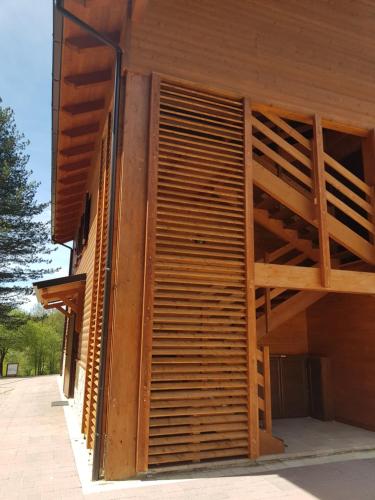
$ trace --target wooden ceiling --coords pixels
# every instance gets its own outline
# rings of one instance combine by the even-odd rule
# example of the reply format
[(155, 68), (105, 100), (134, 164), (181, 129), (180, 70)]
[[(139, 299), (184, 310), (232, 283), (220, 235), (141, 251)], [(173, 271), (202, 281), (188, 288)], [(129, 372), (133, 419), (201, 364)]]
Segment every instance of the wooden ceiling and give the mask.
[[(53, 160), (52, 229), (54, 240), (61, 243), (74, 239), (82, 213), (85, 194), (90, 174), (94, 166), (103, 127), (113, 93), (114, 52), (111, 48), (101, 44), (68, 19), (64, 19), (61, 49), (61, 74), (59, 85), (59, 102), (53, 104), (58, 108), (58, 117), (52, 132), (57, 135), (56, 149)], [(105, 34), (117, 42), (120, 37), (120, 32), (124, 19), (126, 2), (122, 0), (87, 0), (83, 1), (73, 0), (66, 0), (64, 7), (101, 33)], [(60, 64), (56, 59), (53, 64)]]

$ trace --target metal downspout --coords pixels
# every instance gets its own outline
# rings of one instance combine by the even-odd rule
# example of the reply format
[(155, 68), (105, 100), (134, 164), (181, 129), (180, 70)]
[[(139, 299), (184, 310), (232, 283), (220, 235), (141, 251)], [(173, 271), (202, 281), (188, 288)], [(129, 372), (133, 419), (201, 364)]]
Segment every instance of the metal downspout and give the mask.
[(107, 250), (104, 287), (103, 317), (99, 369), (99, 377), (98, 396), (96, 414), (95, 439), (94, 444), (93, 461), (92, 480), (96, 480), (100, 479), (100, 470), (101, 452), (103, 437), (104, 392), (106, 368), (108, 336), (112, 265), (113, 257), (112, 250), (114, 227), (117, 159), (117, 154), (119, 139), (120, 103), (121, 74), (122, 58), (122, 49), (110, 39), (98, 32), (89, 25), (64, 8), (63, 4), (63, 0), (55, 0), (55, 8), (63, 16), (71, 21), (100, 41), (113, 49), (116, 57), (115, 66), (113, 107), (112, 120), (112, 133), (110, 183), (109, 202), (109, 216)]

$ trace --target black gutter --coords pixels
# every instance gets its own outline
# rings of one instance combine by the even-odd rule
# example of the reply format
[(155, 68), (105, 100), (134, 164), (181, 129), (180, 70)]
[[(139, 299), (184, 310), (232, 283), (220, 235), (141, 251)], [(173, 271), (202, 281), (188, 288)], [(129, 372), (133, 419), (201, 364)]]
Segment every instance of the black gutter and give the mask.
[(56, 9), (53, 9), (53, 53), (52, 76), (52, 141), (51, 162), (52, 166), (51, 185), (51, 226), (52, 240), (55, 241), (54, 235), (55, 231), (54, 223), (56, 202), (55, 198), (56, 184), (56, 163), (58, 148), (59, 120), (60, 98), (61, 65), (62, 44), (63, 28), (64, 23), (63, 16), (60, 15)]
[(115, 59), (114, 90), (112, 120), (112, 134), (111, 155), (110, 178), (107, 251), (104, 287), (103, 314), (99, 369), (99, 381), (96, 414), (95, 439), (94, 444), (93, 461), (92, 480), (100, 479), (101, 454), (103, 442), (103, 428), (104, 398), (109, 322), (112, 265), (113, 257), (112, 252), (114, 228), (116, 182), (117, 170), (117, 153), (119, 141), (120, 99), (121, 79), (122, 57), (122, 51), (121, 47), (64, 8), (63, 4), (63, 0), (55, 0), (55, 10), (59, 12), (62, 16), (70, 20), (104, 44), (112, 48), (115, 52)]

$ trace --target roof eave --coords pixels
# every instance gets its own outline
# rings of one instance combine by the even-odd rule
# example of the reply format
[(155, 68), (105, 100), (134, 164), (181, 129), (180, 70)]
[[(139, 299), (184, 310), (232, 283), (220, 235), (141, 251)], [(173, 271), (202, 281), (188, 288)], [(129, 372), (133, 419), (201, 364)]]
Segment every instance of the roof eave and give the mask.
[(62, 58), (63, 34), (64, 18), (54, 5), (53, 10), (53, 50), (52, 73), (52, 131), (51, 144), (52, 148), (51, 153), (51, 232), (53, 242), (55, 237), (55, 221), (56, 199), (56, 185), (57, 163), (58, 145), (59, 123), (60, 95), (61, 68)]

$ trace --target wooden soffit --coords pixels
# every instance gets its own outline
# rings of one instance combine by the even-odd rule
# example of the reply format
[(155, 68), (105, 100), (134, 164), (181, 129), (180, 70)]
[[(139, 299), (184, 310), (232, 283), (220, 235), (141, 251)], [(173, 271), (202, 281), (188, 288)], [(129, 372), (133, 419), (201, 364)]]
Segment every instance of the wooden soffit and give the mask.
[[(65, 18), (55, 9), (54, 15), (53, 86), (52, 113), (53, 117), (52, 144), (52, 235), (54, 240), (61, 243), (74, 239), (78, 228), (83, 209), (85, 194), (89, 187), (90, 180), (97, 158), (101, 136), (112, 96), (113, 85), (114, 51), (109, 47), (100, 43), (71, 21)], [(119, 40), (127, 2), (120, 0), (101, 0), (89, 1), (65, 0), (63, 7), (85, 22), (117, 43)], [(69, 212), (69, 217), (64, 216)]]

